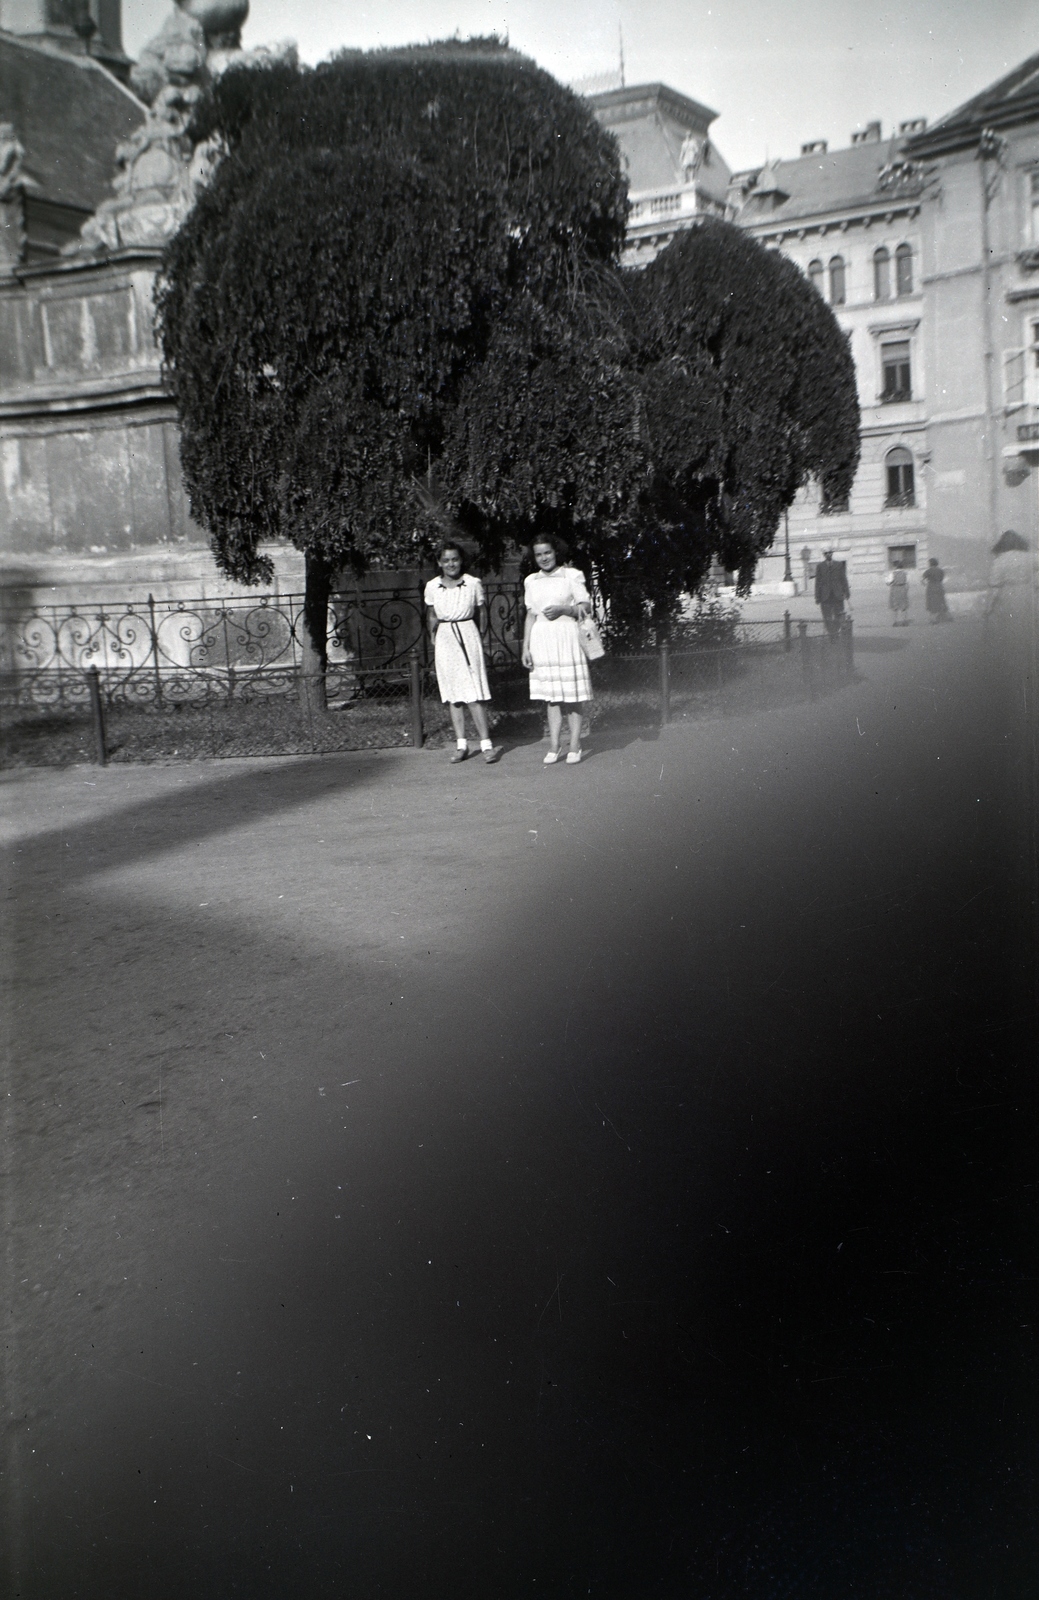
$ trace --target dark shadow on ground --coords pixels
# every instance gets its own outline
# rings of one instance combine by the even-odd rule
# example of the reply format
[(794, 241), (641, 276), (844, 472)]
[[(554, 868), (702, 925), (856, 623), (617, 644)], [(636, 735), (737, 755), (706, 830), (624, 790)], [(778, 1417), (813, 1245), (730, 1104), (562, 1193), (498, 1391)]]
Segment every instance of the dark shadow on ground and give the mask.
[(829, 1600), (842, 1593), (897, 1600), (1031, 1600), (1036, 1557), (1032, 1187), (1034, 987), (1027, 770), (970, 673), (895, 718), (873, 700), (868, 739), (829, 701), (817, 723), (784, 719), (781, 740), (745, 728), (740, 765), (689, 753), (673, 791), (595, 788), (559, 834), (478, 899), (479, 860), (459, 945), (445, 907), (475, 844), (471, 827), (430, 810), (413, 874), (440, 870), (428, 841), (442, 829), (444, 926), (404, 956), (348, 937), (313, 904), (297, 924), (266, 922), (253, 899), (203, 924), (151, 878), (150, 894), (69, 885), (29, 849), (23, 882), (41, 885), (22, 937), (13, 1252), (29, 1268), (10, 1305), (17, 1338), (18, 1591), (28, 1600), (407, 1595)]
[(118, 869), (189, 842), (199, 844), (211, 837), (270, 817), (285, 809), (331, 794), (346, 796), (359, 785), (377, 784), (392, 772), (396, 761), (423, 760), (421, 752), (348, 753), (327, 757), (276, 758), (229, 768), (215, 762), (185, 765), (184, 771), (198, 777), (189, 790), (178, 789), (120, 809), (108, 816), (36, 834), (27, 843), (13, 847), (20, 874), (45, 871), (59, 859), (62, 878), (67, 885), (96, 871), (99, 864)]

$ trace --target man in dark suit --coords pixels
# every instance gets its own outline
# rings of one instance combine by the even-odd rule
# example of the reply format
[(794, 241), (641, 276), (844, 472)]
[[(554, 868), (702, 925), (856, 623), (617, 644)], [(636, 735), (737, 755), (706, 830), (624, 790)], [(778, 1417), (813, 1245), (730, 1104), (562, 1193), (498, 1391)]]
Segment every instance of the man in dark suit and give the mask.
[(850, 594), (845, 561), (834, 561), (832, 547), (824, 550), (824, 560), (817, 565), (815, 575), (815, 601), (821, 608), (823, 619), (828, 632), (833, 638), (839, 634), (844, 614), (844, 605)]

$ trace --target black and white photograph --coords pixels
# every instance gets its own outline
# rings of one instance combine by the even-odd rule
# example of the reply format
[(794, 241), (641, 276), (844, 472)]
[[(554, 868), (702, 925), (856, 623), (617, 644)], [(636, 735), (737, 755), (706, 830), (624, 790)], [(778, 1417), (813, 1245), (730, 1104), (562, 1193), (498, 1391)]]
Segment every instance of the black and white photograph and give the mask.
[(1034, 0), (639, 0), (310, 0), (0, 0), (0, 1228), (0, 1598), (22, 1600), (1033, 1600), (1039, 1593), (1039, 721), (1039, 9)]

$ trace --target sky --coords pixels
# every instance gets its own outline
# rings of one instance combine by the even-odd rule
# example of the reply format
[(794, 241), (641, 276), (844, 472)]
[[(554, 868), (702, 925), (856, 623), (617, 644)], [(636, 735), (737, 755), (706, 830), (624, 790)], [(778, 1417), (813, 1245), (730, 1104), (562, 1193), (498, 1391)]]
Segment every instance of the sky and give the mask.
[[(934, 121), (1039, 49), (1039, 0), (906, 0), (898, 6), (879, 0), (549, 0), (370, 0), (364, 5), (346, 5), (337, 0), (253, 0), (242, 43), (252, 46), (292, 37), (306, 62), (317, 62), (343, 46), (369, 49), (450, 36), (497, 32), (564, 82), (617, 71), (622, 37), (626, 84), (661, 81), (720, 113), (711, 133), (722, 155), (732, 168), (755, 166), (767, 157), (795, 157), (804, 141), (826, 137), (833, 149), (847, 145), (853, 129), (880, 118), (886, 135), (902, 120), (923, 116)], [(123, 0), (124, 44), (135, 56), (170, 12), (169, 0)]]

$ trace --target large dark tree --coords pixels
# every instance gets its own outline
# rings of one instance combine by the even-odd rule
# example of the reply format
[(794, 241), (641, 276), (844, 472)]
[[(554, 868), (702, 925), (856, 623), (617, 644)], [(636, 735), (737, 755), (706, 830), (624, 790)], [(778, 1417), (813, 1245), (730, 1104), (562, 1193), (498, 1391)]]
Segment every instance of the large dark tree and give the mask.
[(227, 154), (166, 256), (158, 310), (167, 374), (181, 417), (183, 463), (194, 515), (211, 532), (218, 565), (242, 582), (270, 577), (262, 543), (283, 536), (306, 552), (307, 580), (305, 671), (321, 704), (328, 589), (338, 567), (414, 562), (445, 515), (469, 530), (490, 557), (549, 528), (571, 536), (599, 573), (616, 613), (666, 626), (682, 591), (698, 587), (715, 555), (747, 580), (798, 488), (813, 475), (834, 502), (846, 496), (858, 460), (858, 415), (852, 359), (832, 312), (794, 266), (732, 225), (710, 220), (679, 236), (643, 273), (619, 269), (626, 197), (615, 144), (576, 97), (495, 41), (342, 57), (318, 68), (229, 71), (202, 105), (194, 134), (221, 139)]
[[(339, 58), (317, 69), (231, 70), (218, 82), (196, 121), (195, 136), (220, 138), (227, 152), (166, 256), (157, 305), (167, 378), (179, 408), (185, 476), (194, 515), (211, 533), (218, 566), (241, 582), (262, 581), (271, 575), (261, 544), (285, 536), (306, 553), (307, 676), (321, 686), (329, 582), (336, 568), (413, 557), (433, 496), (417, 497), (415, 483), (442, 477), (445, 442), (453, 440), (444, 493), (467, 506), (491, 540), (501, 527), (479, 472), (456, 446), (466, 431), (454, 414), (494, 348), (493, 372), (522, 386), (526, 362), (567, 341), (572, 305), (588, 272), (615, 263), (624, 230), (625, 193), (614, 146), (579, 100), (531, 63), (492, 42)], [(517, 511), (530, 513), (533, 485)]]
[(762, 246), (733, 224), (709, 219), (679, 236), (643, 271), (630, 275), (629, 358), (639, 377), (641, 442), (648, 458), (648, 477), (639, 485), (635, 502), (604, 531), (598, 562), (617, 606), (645, 599), (664, 622), (682, 591), (696, 591), (715, 557), (747, 583), (798, 489), (815, 477), (826, 499), (838, 504), (848, 496), (859, 458), (859, 412), (853, 360), (846, 339), (829, 307), (792, 261)]

